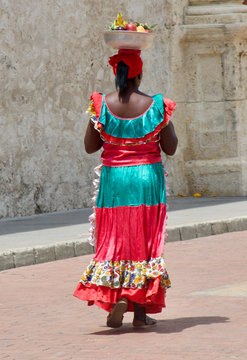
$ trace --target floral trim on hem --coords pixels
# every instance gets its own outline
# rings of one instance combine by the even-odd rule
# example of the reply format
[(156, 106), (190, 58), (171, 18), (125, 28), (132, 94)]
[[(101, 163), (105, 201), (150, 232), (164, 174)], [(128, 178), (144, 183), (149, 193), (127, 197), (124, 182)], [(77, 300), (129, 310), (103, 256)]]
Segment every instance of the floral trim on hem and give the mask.
[(105, 286), (112, 289), (121, 288), (129, 288), (136, 289), (147, 288), (151, 280), (153, 280), (160, 277), (160, 282), (159, 286), (162, 288), (168, 288), (171, 284), (164, 260), (161, 256), (147, 261), (133, 261), (129, 260), (113, 261), (112, 260), (98, 261), (92, 260), (83, 274), (80, 281), (84, 285), (88, 287), (92, 284), (99, 286)]

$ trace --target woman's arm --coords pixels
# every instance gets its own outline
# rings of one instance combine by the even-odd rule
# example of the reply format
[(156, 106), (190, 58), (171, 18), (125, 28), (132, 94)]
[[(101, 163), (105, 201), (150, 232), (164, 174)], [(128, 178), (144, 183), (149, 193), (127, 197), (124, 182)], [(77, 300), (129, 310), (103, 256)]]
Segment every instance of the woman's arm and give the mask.
[(90, 119), (89, 121), (84, 139), (84, 144), (86, 152), (89, 154), (93, 153), (97, 151), (102, 147), (103, 143), (103, 141), (100, 137), (100, 133), (94, 128), (94, 125)]
[(168, 125), (160, 131), (160, 145), (162, 150), (168, 155), (174, 155), (175, 152), (177, 148), (178, 141), (173, 124), (171, 121), (170, 121)]

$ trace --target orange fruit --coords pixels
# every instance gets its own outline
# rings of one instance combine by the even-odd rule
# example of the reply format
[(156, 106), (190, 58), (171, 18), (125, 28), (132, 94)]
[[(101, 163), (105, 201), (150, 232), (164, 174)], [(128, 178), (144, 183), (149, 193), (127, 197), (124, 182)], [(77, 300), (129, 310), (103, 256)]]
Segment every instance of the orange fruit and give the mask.
[(137, 32), (145, 32), (145, 31), (144, 27), (140, 25), (140, 27), (139, 25), (136, 29)]

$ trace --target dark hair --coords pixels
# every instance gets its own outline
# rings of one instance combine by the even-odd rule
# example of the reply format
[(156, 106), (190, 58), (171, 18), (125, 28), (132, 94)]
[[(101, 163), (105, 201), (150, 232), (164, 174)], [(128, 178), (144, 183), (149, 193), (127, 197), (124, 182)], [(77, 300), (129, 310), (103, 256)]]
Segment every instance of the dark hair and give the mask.
[(122, 61), (121, 60), (118, 64), (116, 73), (115, 82), (116, 88), (119, 89), (120, 93), (121, 93), (127, 88), (128, 80), (128, 76), (129, 66), (127, 65)]

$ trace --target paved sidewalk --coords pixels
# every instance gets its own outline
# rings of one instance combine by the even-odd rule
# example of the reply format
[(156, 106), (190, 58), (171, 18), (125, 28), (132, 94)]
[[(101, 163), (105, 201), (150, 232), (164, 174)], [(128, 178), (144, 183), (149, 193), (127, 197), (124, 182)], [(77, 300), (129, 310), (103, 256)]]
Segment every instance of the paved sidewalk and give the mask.
[[(92, 253), (93, 249), (87, 242), (89, 226), (88, 217), (92, 211), (91, 209), (83, 209), (70, 211), (63, 213), (53, 213), (28, 217), (0, 220), (0, 270), (29, 265), (78, 256)], [(169, 204), (167, 228), (168, 232), (168, 242), (182, 240), (234, 231), (247, 230), (247, 197), (240, 197), (216, 198), (212, 197), (210, 198), (179, 198), (169, 199)]]
[(117, 330), (105, 327), (106, 313), (95, 306), (88, 307), (85, 303), (71, 296), (79, 280), (82, 270), (89, 263), (90, 255), (53, 262), (3, 271), (0, 274), (0, 309), (1, 313), (0, 332), (0, 360), (141, 360), (145, 359), (160, 360), (247, 360), (246, 340), (247, 328), (246, 314), (247, 302), (247, 279), (246, 274), (247, 242), (247, 231), (217, 235), (201, 239), (167, 243), (165, 256), (168, 270), (173, 284), (166, 297), (167, 307), (162, 313), (153, 316), (160, 321), (156, 327), (143, 330), (134, 330), (131, 325), (132, 317), (131, 312), (125, 315), (123, 327)]

